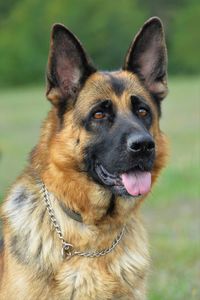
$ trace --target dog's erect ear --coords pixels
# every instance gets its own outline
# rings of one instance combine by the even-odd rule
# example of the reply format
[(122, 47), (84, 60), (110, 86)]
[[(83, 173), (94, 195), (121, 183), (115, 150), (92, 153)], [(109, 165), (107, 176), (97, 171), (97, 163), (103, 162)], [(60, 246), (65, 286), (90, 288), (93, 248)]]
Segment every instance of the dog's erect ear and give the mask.
[(140, 79), (144, 84), (151, 94), (158, 100), (162, 100), (166, 96), (167, 92), (167, 52), (166, 48), (164, 32), (162, 24), (159, 18), (153, 17), (147, 21), (136, 36), (131, 45), (128, 51), (123, 69), (130, 71), (138, 75)]
[(78, 93), (87, 77), (96, 71), (90, 62), (81, 44), (77, 38), (66, 28), (60, 24), (55, 24), (52, 29), (50, 49), (47, 72), (47, 98), (56, 106), (70, 99), (75, 99), (77, 94)]

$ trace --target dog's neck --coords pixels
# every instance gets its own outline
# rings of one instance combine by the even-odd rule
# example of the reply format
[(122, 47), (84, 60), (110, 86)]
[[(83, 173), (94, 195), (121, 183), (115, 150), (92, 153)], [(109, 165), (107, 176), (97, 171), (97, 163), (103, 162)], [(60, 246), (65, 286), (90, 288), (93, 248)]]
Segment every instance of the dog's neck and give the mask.
[(64, 202), (61, 201), (60, 204), (63, 210), (66, 214), (67, 216), (76, 221), (82, 223), (83, 221), (81, 214), (67, 207)]
[(83, 174), (79, 175), (78, 171), (68, 169), (64, 172), (58, 169), (55, 165), (51, 165), (41, 176), (42, 181), (44, 182), (49, 192), (53, 194), (56, 199), (58, 199), (63, 211), (69, 216), (68, 210), (76, 212), (75, 216), (74, 213), (72, 218), (77, 216), (79, 214), (84, 224), (89, 225), (96, 225), (105, 229), (103, 230), (111, 229), (119, 231), (122, 227), (129, 217), (133, 216), (135, 210), (136, 210), (138, 202), (142, 200), (126, 199), (119, 197), (114, 197), (110, 191), (105, 189), (88, 178), (87, 174)]

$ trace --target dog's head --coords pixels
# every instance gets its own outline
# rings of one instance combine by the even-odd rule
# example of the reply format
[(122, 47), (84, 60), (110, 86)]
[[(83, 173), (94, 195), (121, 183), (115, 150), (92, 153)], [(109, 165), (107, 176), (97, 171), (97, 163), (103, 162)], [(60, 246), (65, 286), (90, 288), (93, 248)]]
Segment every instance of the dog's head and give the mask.
[(161, 21), (157, 18), (152, 18), (146, 22), (133, 41), (127, 53), (124, 64), (121, 70), (113, 72), (103, 72), (97, 71), (90, 61), (78, 39), (67, 29), (63, 26), (58, 24), (53, 27), (47, 75), (48, 86), (47, 91), (47, 97), (52, 102), (57, 118), (57, 128), (53, 144), (53, 159), (58, 168), (76, 170), (79, 174), (86, 172), (88, 180), (96, 183), (113, 194), (123, 196), (131, 195), (135, 197), (146, 194), (150, 191), (152, 183), (163, 165), (165, 153), (165, 145), (163, 136), (160, 131), (159, 126), (160, 108), (161, 100), (167, 95), (167, 56), (163, 29)]

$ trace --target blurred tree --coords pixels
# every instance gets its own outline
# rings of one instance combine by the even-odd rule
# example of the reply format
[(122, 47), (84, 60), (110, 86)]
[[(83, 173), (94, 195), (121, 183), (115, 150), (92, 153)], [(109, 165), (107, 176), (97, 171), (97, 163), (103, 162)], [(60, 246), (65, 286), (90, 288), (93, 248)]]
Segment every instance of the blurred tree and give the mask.
[[(53, 23), (58, 22), (62, 22), (72, 30), (84, 43), (88, 51), (94, 60), (102, 68), (119, 68), (123, 60), (123, 57), (139, 24), (144, 22), (146, 15), (143, 10), (139, 9), (136, 0), (123, 0), (116, 3), (111, 0), (87, 0), (83, 1), (79, 0), (42, 0), (18, 0), (3, 24), (0, 24), (1, 43), (0, 48), (0, 64), (1, 84), (20, 84), (28, 82), (36, 82), (42, 80), (48, 52), (50, 29)], [(11, 5), (13, 0), (8, 0)]]
[(199, 34), (197, 34), (199, 15), (199, 0), (171, 0), (167, 1), (161, 0), (150, 1), (138, 0), (123, 0), (119, 1), (107, 0), (41, 0), (0, 0), (0, 35), (1, 39), (0, 48), (0, 85), (9, 85), (36, 82), (41, 82), (44, 78), (44, 71), (47, 59), (50, 33), (50, 29), (53, 23), (58, 22), (63, 23), (73, 31), (83, 42), (85, 46), (95, 63), (101, 68), (119, 68), (122, 64), (124, 57), (132, 38), (138, 29), (143, 23), (147, 17), (154, 15), (160, 16), (166, 24), (168, 44), (170, 52), (170, 69), (176, 72), (198, 72), (199, 55), (195, 49), (199, 44)]
[(146, 7), (151, 17), (152, 16), (156, 15), (158, 16), (162, 19), (165, 25), (168, 25), (171, 20), (176, 16), (178, 12), (176, 11), (180, 8), (185, 5), (185, 3), (189, 0), (156, 0), (152, 1), (140, 0), (139, 2), (142, 7)]
[(200, 4), (199, 0), (188, 0), (187, 5), (182, 7), (173, 22), (173, 32), (171, 32), (171, 54), (170, 69), (175, 73), (182, 73), (195, 74), (200, 73), (200, 41), (199, 24), (200, 18)]
[(10, 12), (17, 3), (17, 2), (21, 0), (9, 0), (3, 1), (5, 0), (0, 0), (0, 23), (1, 23), (6, 19)]
[[(82, 2), (78, 0), (71, 0), (70, 3), (71, 12), (68, 16), (69, 23), (72, 28), (78, 35), (84, 43), (94, 59), (101, 68), (118, 68), (122, 65), (124, 57), (133, 37), (138, 29), (146, 19), (146, 13), (138, 7), (137, 1), (131, 0), (123, 0), (119, 1), (107, 0), (96, 0), (98, 1), (89, 0)], [(88, 9), (84, 9), (86, 1)]]

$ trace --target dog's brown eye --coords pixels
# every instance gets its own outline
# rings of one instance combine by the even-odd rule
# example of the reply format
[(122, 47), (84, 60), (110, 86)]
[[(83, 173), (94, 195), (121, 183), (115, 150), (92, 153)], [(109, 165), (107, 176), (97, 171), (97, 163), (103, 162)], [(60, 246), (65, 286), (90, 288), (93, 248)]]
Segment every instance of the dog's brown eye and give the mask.
[(94, 113), (93, 118), (96, 119), (102, 119), (106, 117), (104, 116), (106, 116), (104, 112), (101, 111), (97, 111), (99, 112)]
[(138, 115), (143, 118), (147, 116), (148, 112), (146, 109), (142, 108), (141, 107), (138, 111)]

